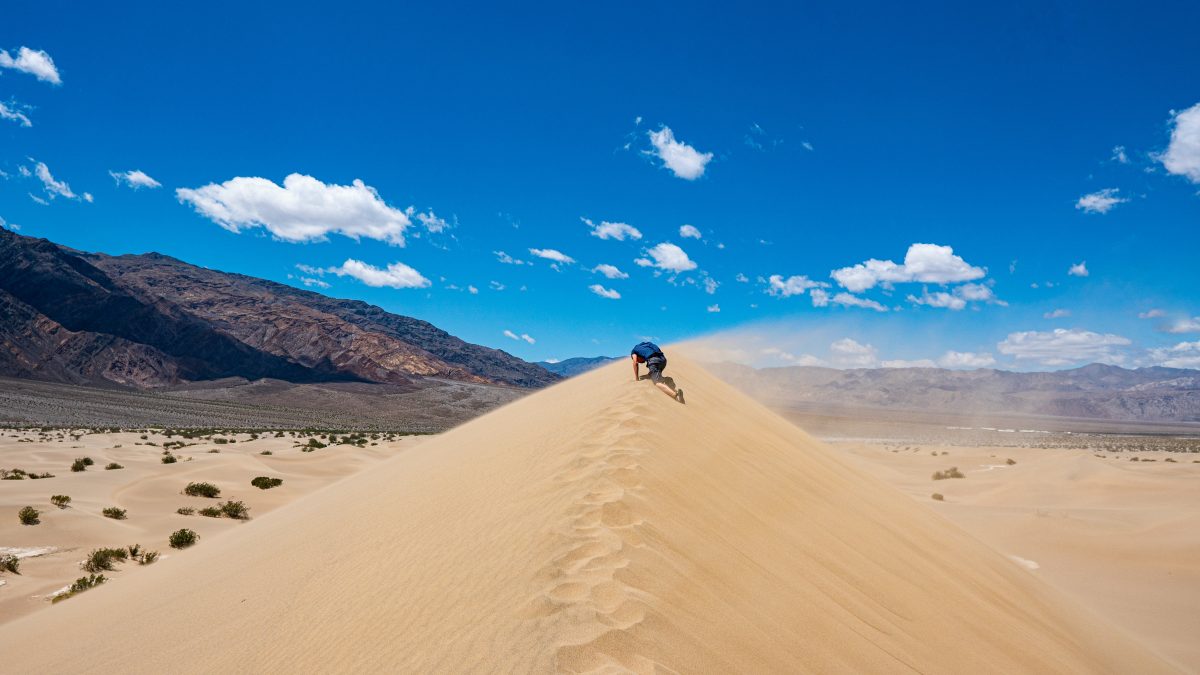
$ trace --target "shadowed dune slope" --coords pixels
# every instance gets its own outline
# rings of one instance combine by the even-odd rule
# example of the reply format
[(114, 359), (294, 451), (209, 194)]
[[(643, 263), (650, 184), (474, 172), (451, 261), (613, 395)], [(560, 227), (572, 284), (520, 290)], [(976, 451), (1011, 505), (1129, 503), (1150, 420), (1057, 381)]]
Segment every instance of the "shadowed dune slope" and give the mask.
[(1068, 603), (1033, 576), (894, 489), (849, 467), (810, 437), (681, 357), (672, 357), (670, 372), (688, 392), (688, 406), (677, 405), (645, 382), (632, 383), (626, 363), (614, 364), (524, 398), (351, 478), (145, 569), (122, 572), (117, 580), (6, 627), (0, 642), (10, 672), (81, 672), (85, 671), (208, 672), (622, 672), (1153, 672), (1167, 668), (1148, 652)]

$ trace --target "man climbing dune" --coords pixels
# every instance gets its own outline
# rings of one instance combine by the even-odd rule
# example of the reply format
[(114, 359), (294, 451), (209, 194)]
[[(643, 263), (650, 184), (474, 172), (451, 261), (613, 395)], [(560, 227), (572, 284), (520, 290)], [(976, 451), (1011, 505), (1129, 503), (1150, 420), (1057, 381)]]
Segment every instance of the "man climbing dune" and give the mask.
[(639, 364), (645, 363), (651, 380), (660, 391), (684, 404), (683, 388), (673, 388), (673, 381), (667, 382), (671, 378), (664, 378), (662, 374), (667, 364), (667, 359), (659, 347), (653, 343), (647, 341), (635, 345), (631, 351), (635, 381), (640, 381)]

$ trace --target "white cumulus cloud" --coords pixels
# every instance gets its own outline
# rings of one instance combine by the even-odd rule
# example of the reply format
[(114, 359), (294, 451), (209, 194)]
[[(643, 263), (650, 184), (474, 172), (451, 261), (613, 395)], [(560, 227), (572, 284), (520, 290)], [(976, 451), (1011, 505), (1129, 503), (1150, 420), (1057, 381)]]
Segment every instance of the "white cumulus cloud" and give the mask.
[(707, 306), (707, 312), (712, 313), (718, 313), (721, 311), (719, 305), (720, 304), (715, 304)]
[(405, 246), (405, 231), (412, 225), (408, 213), (385, 203), (374, 188), (357, 179), (350, 185), (327, 184), (310, 176), (293, 173), (285, 178), (282, 186), (262, 177), (236, 177), (220, 184), (209, 184), (195, 189), (183, 188), (175, 190), (179, 201), (192, 204), (196, 211), (226, 229), (236, 233), (246, 229), (263, 227), (278, 239), (292, 243), (324, 240), (331, 232), (357, 240), (364, 237), (399, 246)]
[(156, 188), (161, 187), (161, 183), (140, 170), (134, 170), (121, 172), (109, 171), (110, 176), (112, 176), (118, 185), (124, 184), (136, 190), (142, 188)]
[(1082, 261), (1079, 263), (1071, 265), (1068, 271), (1068, 276), (1088, 277), (1090, 273), (1086, 265), (1086, 261)]
[(1105, 214), (1119, 204), (1124, 203), (1130, 200), (1118, 196), (1119, 188), (1108, 188), (1081, 196), (1076, 203), (1075, 208), (1090, 213)]
[(921, 243), (914, 243), (907, 250), (904, 263), (899, 265), (892, 261), (871, 259), (853, 266), (835, 270), (830, 274), (841, 286), (854, 293), (870, 289), (880, 284), (887, 286), (893, 283), (914, 282), (942, 284), (980, 279), (986, 274), (982, 268), (973, 266), (954, 253), (952, 247)]
[(529, 248), (529, 253), (534, 256), (552, 261), (556, 264), (571, 264), (576, 261), (569, 256), (555, 249), (547, 249)]
[(938, 360), (939, 365), (946, 368), (962, 368), (966, 369), (985, 368), (995, 365), (996, 361), (992, 354), (988, 353), (962, 352), (950, 350), (941, 356)]
[(400, 289), (429, 287), (432, 283), (412, 267), (400, 262), (395, 262), (382, 269), (354, 259), (347, 259), (341, 266), (328, 268), (326, 272), (340, 276), (347, 276), (357, 279), (368, 286), (377, 287), (387, 287)]
[(1185, 333), (1200, 332), (1200, 317), (1192, 317), (1178, 320), (1166, 326), (1163, 330), (1168, 333), (1177, 334)]
[(1020, 360), (1036, 361), (1046, 366), (1060, 366), (1083, 361), (1117, 363), (1124, 361), (1123, 348), (1131, 344), (1130, 339), (1114, 334), (1102, 334), (1080, 329), (1060, 329), (1050, 331), (1036, 331), (1014, 332), (996, 345), (1000, 353), (1012, 356)]
[(1156, 157), (1170, 174), (1183, 176), (1194, 183), (1200, 183), (1200, 102), (1181, 112), (1172, 112), (1173, 127), (1169, 144), (1165, 152)]
[(40, 50), (33, 50), (23, 46), (18, 49), (15, 59), (9, 52), (0, 49), (0, 68), (12, 69), (34, 75), (37, 79), (55, 84), (61, 84), (60, 74), (51, 57), (47, 52)]
[(622, 272), (619, 268), (609, 264), (598, 264), (592, 271), (603, 275), (609, 279), (625, 279), (630, 276), (626, 273)]
[(582, 218), (582, 220), (590, 229), (591, 235), (604, 240), (610, 239), (622, 241), (627, 239), (634, 240), (638, 240), (642, 238), (642, 233), (636, 228), (628, 224), (621, 222), (613, 222), (603, 221), (598, 224), (587, 218)]
[(713, 152), (702, 153), (686, 143), (676, 140), (673, 131), (668, 127), (663, 127), (657, 131), (649, 131), (648, 135), (653, 149), (650, 153), (659, 158), (664, 166), (673, 172), (675, 176), (687, 180), (695, 180), (704, 174), (707, 165), (713, 158)]
[(702, 239), (702, 233), (695, 227), (689, 224), (684, 224), (679, 229), (680, 237), (687, 238)]
[(604, 298), (611, 299), (620, 299), (621, 297), (620, 293), (614, 289), (609, 289), (599, 284), (593, 284), (588, 287), (590, 291)]
[(679, 246), (668, 242), (663, 242), (645, 251), (648, 257), (640, 258), (635, 261), (637, 265), (645, 267), (652, 267), (675, 273), (696, 269), (697, 265)]
[(1149, 350), (1149, 357), (1157, 365), (1175, 368), (1181, 368), (1200, 369), (1200, 341), (1182, 342), (1170, 347), (1154, 348)]
[(850, 338), (844, 338), (830, 344), (831, 361), (836, 365), (849, 368), (867, 368), (874, 367), (877, 363), (877, 350), (871, 344), (862, 344)]
[[(766, 292), (770, 295), (784, 298), (802, 294), (811, 289), (829, 287), (828, 283), (811, 280), (806, 275), (795, 275), (785, 278), (781, 275), (776, 274), (769, 277), (767, 281), (768, 285)], [(744, 275), (739, 281), (745, 279)]]
[(439, 233), (451, 227), (446, 220), (437, 216), (431, 209), (428, 213), (421, 212), (415, 214), (416, 219), (431, 233)]

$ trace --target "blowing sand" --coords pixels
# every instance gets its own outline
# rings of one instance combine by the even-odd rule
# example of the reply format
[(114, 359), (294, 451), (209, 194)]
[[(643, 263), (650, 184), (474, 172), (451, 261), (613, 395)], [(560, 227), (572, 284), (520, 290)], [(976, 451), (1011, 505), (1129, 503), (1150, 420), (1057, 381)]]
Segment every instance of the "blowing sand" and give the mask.
[[(1200, 671), (1200, 610), (1200, 464), (1192, 462), (1195, 454), (1156, 452), (1095, 452), (1084, 450), (890, 443), (836, 442), (830, 445), (867, 471), (925, 503), (988, 544), (1133, 635), (1189, 671)], [(966, 478), (932, 481), (932, 473), (957, 465)], [(930, 500), (933, 492), (944, 494), (944, 502)]]
[(348, 672), (898, 672), (1154, 672), (1171, 670), (1166, 663), (1008, 558), (972, 537), (932, 509), (850, 464), (787, 422), (675, 355), (671, 373), (688, 391), (688, 406), (674, 403), (645, 383), (633, 383), (620, 362), (527, 397), (294, 503), (220, 534), (128, 577), (3, 626), (0, 647), (12, 672)]

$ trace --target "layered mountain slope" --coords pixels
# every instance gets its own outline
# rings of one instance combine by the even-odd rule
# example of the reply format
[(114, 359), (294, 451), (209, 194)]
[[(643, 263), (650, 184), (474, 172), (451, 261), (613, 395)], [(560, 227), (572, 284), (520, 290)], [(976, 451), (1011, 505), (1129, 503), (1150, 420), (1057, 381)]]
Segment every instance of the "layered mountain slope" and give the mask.
[(755, 672), (1161, 672), (1168, 668), (1154, 656), (1067, 602), (1029, 573), (906, 496), (848, 466), (812, 438), (679, 356), (671, 357), (672, 376), (688, 390), (688, 405), (678, 405), (644, 382), (632, 382), (623, 364), (612, 364), (516, 402), (407, 451), (377, 467), (151, 566), (120, 573), (119, 579), (4, 627), (0, 647), (12, 672)]
[(361, 302), (335, 299), (263, 280), (205, 269), (157, 254), (115, 256), (83, 253), (0, 229), (0, 301), (8, 311), (0, 315), (0, 374), (73, 383), (107, 383), (154, 386), (226, 377), (275, 378), (294, 382), (347, 381), (403, 383), (414, 377), (441, 377), (473, 382), (536, 387), (555, 381), (557, 376), (499, 350), (469, 344), (421, 320), (395, 315)]

